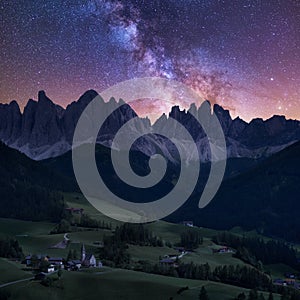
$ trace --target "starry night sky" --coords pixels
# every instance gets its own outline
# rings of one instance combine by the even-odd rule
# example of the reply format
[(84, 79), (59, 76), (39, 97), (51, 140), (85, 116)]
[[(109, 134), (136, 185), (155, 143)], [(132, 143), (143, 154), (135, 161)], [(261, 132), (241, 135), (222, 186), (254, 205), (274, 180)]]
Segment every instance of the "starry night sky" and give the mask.
[[(300, 118), (300, 0), (271, 0), (267, 1), (255, 0), (250, 1), (244, 0), (119, 0), (115, 1), (95, 0), (78, 1), (0, 0), (0, 24), (1, 28), (0, 49), (0, 102), (9, 102), (15, 98), (22, 108), (30, 98), (36, 98), (38, 90), (44, 90), (53, 101), (63, 106), (77, 99), (87, 90), (93, 88), (99, 92), (115, 83), (135, 77), (156, 76), (178, 80), (196, 89), (203, 98), (208, 99), (213, 103), (218, 103), (230, 110), (233, 117), (238, 116), (248, 121), (255, 117), (267, 118), (275, 114), (285, 115), (289, 118)], [(162, 101), (136, 102), (134, 108), (142, 115), (149, 114), (156, 116), (170, 107)]]

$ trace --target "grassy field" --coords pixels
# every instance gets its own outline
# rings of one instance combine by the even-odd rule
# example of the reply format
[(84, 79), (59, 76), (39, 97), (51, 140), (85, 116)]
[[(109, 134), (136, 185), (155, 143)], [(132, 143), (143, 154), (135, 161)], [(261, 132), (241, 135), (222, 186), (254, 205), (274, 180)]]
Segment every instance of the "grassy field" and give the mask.
[(0, 258), (0, 285), (9, 282), (21, 279), (32, 277), (32, 275), (30, 272), (26, 272), (22, 270), (22, 266), (23, 267), (20, 263), (12, 261), (2, 258)]
[[(240, 260), (236, 258), (232, 257), (232, 253), (213, 253), (212, 251), (213, 243), (206, 241), (197, 249), (193, 252), (189, 252), (188, 254), (184, 255), (181, 261), (185, 263), (193, 262), (197, 264), (202, 264), (209, 263), (212, 268), (213, 268), (219, 265), (231, 264), (234, 265), (244, 265), (245, 263)], [(133, 260), (146, 260), (152, 263), (159, 263), (159, 257), (169, 254), (176, 254), (177, 252), (171, 248), (165, 247), (144, 247), (132, 245), (129, 245), (129, 252)]]
[(0, 223), (1, 233), (13, 236), (26, 235), (30, 236), (43, 235), (47, 234), (52, 230), (55, 225), (56, 224), (44, 222), (39, 222), (23, 221), (14, 219), (0, 218)]
[(49, 235), (49, 232), (53, 229), (55, 225), (54, 223), (40, 222), (36, 222), (16, 220), (10, 219), (0, 218), (0, 226), (2, 234), (11, 236), (17, 239), (22, 247), (24, 254), (41, 254), (58, 255), (62, 255), (67, 251), (59, 249), (50, 249), (50, 247), (54, 245), (63, 240), (63, 234), (55, 235)]
[(103, 230), (99, 229), (101, 230), (82, 231), (69, 233), (68, 236), (70, 239), (72, 243), (84, 243), (89, 245), (93, 245), (93, 243), (98, 241), (102, 241), (103, 237), (106, 236), (112, 235), (112, 232), (109, 230)]
[[(211, 282), (206, 282), (168, 277), (125, 270), (104, 268), (77, 272), (63, 272), (63, 277), (60, 282), (61, 287), (46, 287), (37, 282), (30, 281), (3, 288), (11, 293), (11, 299), (15, 300), (66, 299), (91, 299), (166, 299), (197, 299), (201, 286), (205, 285), (211, 300), (227, 300), (232, 299), (239, 293), (247, 290), (232, 286)], [(54, 223), (22, 221), (0, 218), (0, 226), (2, 234), (15, 237), (19, 242), (25, 254), (37, 254), (66, 257), (70, 249), (76, 249), (79, 255), (82, 243), (86, 245), (87, 252), (96, 253), (96, 247), (95, 242), (102, 241), (104, 235), (111, 235), (113, 231), (104, 229), (94, 230), (84, 230), (69, 233), (70, 243), (66, 249), (51, 249), (51, 247), (63, 240), (64, 234), (49, 235), (49, 232), (55, 227)], [(244, 264), (243, 262), (235, 258), (229, 253), (213, 253), (212, 248), (217, 247), (210, 239), (219, 232), (204, 228), (193, 228), (200, 232), (204, 240), (203, 244), (193, 252), (189, 253), (182, 258), (182, 262), (186, 263), (193, 262), (197, 264), (209, 263), (212, 268), (219, 265), (230, 264)], [(129, 245), (128, 251), (133, 261), (146, 260), (152, 263), (158, 263), (159, 257), (176, 252), (173, 248), (165, 247), (152, 247)], [(146, 225), (155, 235), (175, 245), (180, 241), (180, 234), (188, 228), (180, 224), (173, 224), (162, 221), (157, 221)], [(107, 223), (111, 223), (114, 229), (120, 223), (109, 218), (100, 213), (94, 208), (79, 194), (64, 194), (65, 199), (70, 207), (78, 207), (83, 208), (85, 213), (91, 217)], [(23, 266), (18, 263), (4, 259), (0, 259), (0, 284), (25, 278), (32, 277), (31, 273), (22, 270)], [(284, 272), (294, 271), (284, 265), (271, 265), (264, 268), (271, 271), (273, 278), (283, 277)], [(255, 232), (244, 233), (241, 229), (236, 228), (231, 231), (239, 235), (255, 235)], [(185, 286), (190, 288), (179, 295), (176, 291)]]
[(226, 265), (230, 264), (235, 265), (239, 264), (240, 265), (244, 265), (245, 263), (240, 260), (236, 258), (234, 258), (232, 253), (213, 253), (211, 249), (215, 246), (212, 242), (204, 241), (203, 245), (202, 245), (197, 249), (195, 251), (184, 256), (182, 260), (184, 262), (194, 262), (198, 264), (202, 264), (207, 263), (213, 268), (219, 265)]
[(172, 254), (177, 252), (167, 247), (151, 247), (141, 246), (129, 245), (129, 249), (128, 250), (131, 256), (131, 259), (136, 261), (141, 260), (145, 260), (150, 262), (154, 264), (159, 262), (159, 257), (161, 256), (162, 257), (167, 254)]
[[(115, 269), (109, 270), (108, 268), (105, 272), (96, 273), (74, 272), (64, 272), (61, 281), (63, 288), (51, 287), (45, 287), (36, 282), (30, 282), (17, 284), (14, 288), (10, 287), (5, 289), (11, 290), (12, 299), (21, 300), (25, 299), (36, 300), (42, 299), (47, 300), (57, 299), (58, 300), (83, 300), (87, 299), (92, 300), (97, 299), (126, 299), (130, 300), (147, 299), (151, 300), (156, 299), (167, 300), (173, 297), (173, 299), (184, 299), (191, 300), (197, 299), (200, 289), (203, 285), (207, 290), (211, 300), (232, 300), (238, 293), (243, 292), (247, 293), (248, 290), (218, 283), (166, 277), (157, 275), (141, 273), (132, 271)], [(176, 294), (181, 287), (188, 287), (189, 289), (180, 294)], [(275, 295), (274, 299), (278, 300), (280, 298)]]
[(283, 274), (290, 273), (290, 274), (297, 273), (295, 270), (288, 266), (283, 264), (272, 264), (270, 265), (266, 265), (265, 268), (266, 271), (270, 271), (271, 275), (273, 279), (279, 278), (283, 278), (284, 277)]
[(101, 213), (92, 206), (83, 196), (83, 195), (76, 193), (64, 193), (64, 198), (66, 202), (69, 207), (82, 208), (84, 209), (84, 212), (94, 219), (102, 221), (104, 221), (107, 223), (109, 223), (114, 227), (122, 223), (108, 217)]

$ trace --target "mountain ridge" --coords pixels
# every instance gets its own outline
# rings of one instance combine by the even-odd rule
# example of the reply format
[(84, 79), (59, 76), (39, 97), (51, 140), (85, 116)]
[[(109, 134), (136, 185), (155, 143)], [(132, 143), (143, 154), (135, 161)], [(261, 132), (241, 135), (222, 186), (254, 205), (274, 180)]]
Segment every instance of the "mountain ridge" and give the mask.
[[(93, 90), (87, 90), (78, 100), (71, 103), (64, 108), (56, 104), (48, 97), (44, 91), (38, 91), (38, 101), (30, 99), (24, 108), (23, 114), (15, 99), (8, 104), (0, 104), (0, 140), (11, 147), (17, 149), (33, 159), (40, 160), (61, 155), (71, 149), (74, 130), (81, 113), (98, 93)], [(248, 123), (238, 117), (232, 120), (228, 110), (217, 104), (213, 104), (212, 111), (218, 117), (226, 138), (228, 157), (264, 157), (277, 152), (296, 141), (300, 140), (300, 120), (288, 120), (283, 116), (276, 115), (266, 120), (258, 118), (254, 119)], [(169, 115), (163, 114), (152, 126), (148, 118), (140, 118), (143, 127), (136, 125), (130, 129), (143, 133), (146, 129), (167, 130), (174, 139), (178, 134), (178, 128), (171, 128), (168, 119), (172, 118), (182, 123), (192, 135), (201, 153), (201, 160), (207, 161), (211, 160), (205, 134), (202, 129), (192, 117), (200, 113), (201, 105), (198, 109), (194, 103), (188, 110), (180, 110), (179, 106), (173, 106)], [(97, 142), (110, 147), (114, 136), (118, 129), (129, 120), (138, 116), (129, 105), (124, 104), (120, 110), (112, 114), (99, 136)], [(169, 160), (176, 160), (167, 148), (165, 139), (156, 139), (148, 137), (141, 143), (134, 143), (135, 150), (139, 150), (149, 156), (155, 153), (159, 147), (162, 151)], [(113, 98), (108, 102), (101, 101), (102, 109), (116, 109), (118, 102)], [(186, 159), (197, 160), (196, 154), (192, 154)], [(189, 143), (184, 146), (189, 148)]]

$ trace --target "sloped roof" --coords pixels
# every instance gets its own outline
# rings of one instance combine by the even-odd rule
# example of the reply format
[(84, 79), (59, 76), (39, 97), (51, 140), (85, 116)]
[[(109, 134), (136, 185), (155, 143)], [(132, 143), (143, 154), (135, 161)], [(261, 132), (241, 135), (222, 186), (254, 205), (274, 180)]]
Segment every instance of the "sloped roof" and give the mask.
[(92, 254), (87, 254), (85, 260), (89, 260), (95, 255)]

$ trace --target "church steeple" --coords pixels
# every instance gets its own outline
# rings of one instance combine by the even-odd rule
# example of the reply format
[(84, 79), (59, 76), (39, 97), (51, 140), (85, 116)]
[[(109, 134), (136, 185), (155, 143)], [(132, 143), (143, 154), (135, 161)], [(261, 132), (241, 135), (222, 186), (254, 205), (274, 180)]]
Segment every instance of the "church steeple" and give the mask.
[(86, 252), (84, 244), (82, 244), (81, 251), (81, 261), (84, 262), (86, 257)]

